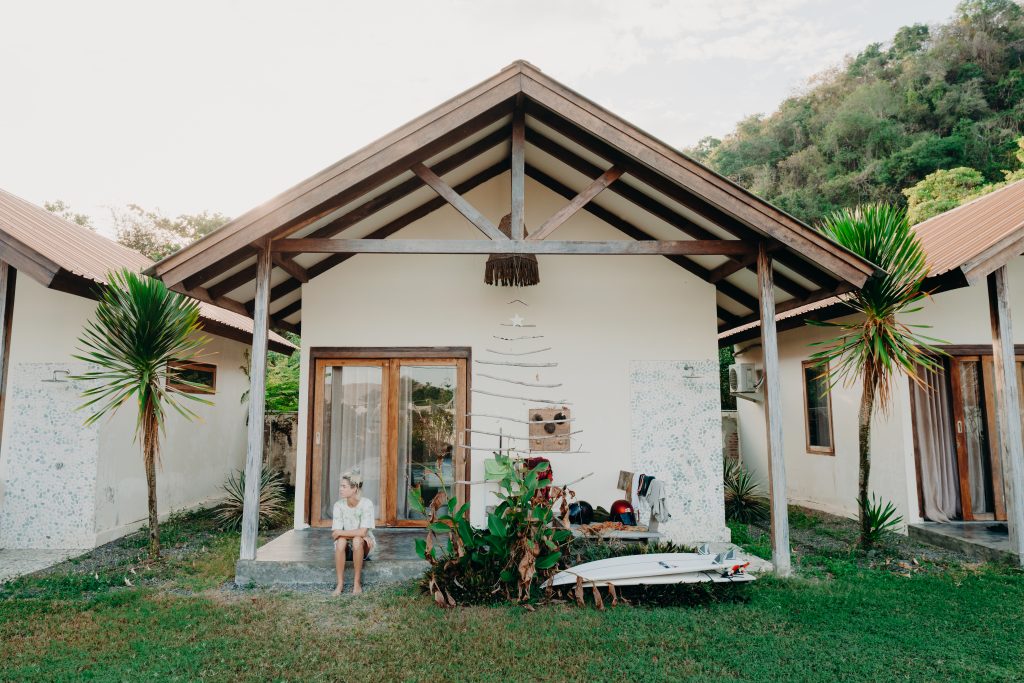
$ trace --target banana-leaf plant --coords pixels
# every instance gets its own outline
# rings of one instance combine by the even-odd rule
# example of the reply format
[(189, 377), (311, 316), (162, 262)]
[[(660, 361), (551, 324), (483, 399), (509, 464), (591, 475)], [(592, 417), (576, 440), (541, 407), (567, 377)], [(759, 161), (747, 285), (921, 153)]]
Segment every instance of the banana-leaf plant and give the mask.
[[(507, 455), (495, 454), (496, 458), (505, 464), (508, 474), (498, 483), (500, 504), (487, 515), (487, 527), (478, 529), (472, 526), (467, 519), (468, 505), (448, 497), (444, 485), (428, 506), (417, 489), (410, 490), (409, 497), (410, 506), (428, 518), (427, 537), (416, 541), (417, 553), (430, 563), (428, 589), (439, 606), (446, 607), (455, 606), (458, 598), (481, 601), (497, 596), (522, 603), (530, 600), (543, 580), (554, 570), (572, 533), (568, 530), (567, 491), (542, 484), (539, 478), (549, 465), (542, 463), (528, 471), (513, 463)], [(438, 535), (447, 536), (445, 548), (438, 548)], [(555, 525), (556, 507), (562, 528)]]
[(900, 373), (923, 385), (920, 371), (941, 371), (941, 351), (934, 344), (942, 342), (919, 332), (929, 326), (905, 323), (901, 318), (920, 310), (923, 299), (928, 296), (923, 287), (928, 271), (924, 250), (910, 226), (904, 209), (885, 203), (836, 211), (824, 220), (821, 231), (839, 244), (881, 268), (885, 273), (869, 280), (862, 289), (848, 295), (844, 302), (855, 316), (848, 320), (807, 322), (837, 331), (839, 336), (814, 344), (823, 348), (811, 356), (833, 387), (839, 380), (849, 385), (860, 379), (863, 390), (858, 416), (859, 448), (858, 508), (860, 512), (860, 546), (866, 549), (872, 545), (871, 522), (867, 514), (871, 456), (871, 422), (876, 406), (885, 412), (891, 403), (893, 378)]
[(157, 509), (156, 468), (159, 463), (161, 435), (164, 431), (168, 406), (187, 419), (198, 418), (179, 398), (210, 405), (210, 401), (188, 391), (206, 388), (181, 377), (172, 362), (192, 360), (208, 340), (202, 334), (197, 301), (169, 290), (161, 281), (125, 269), (108, 274), (108, 284), (98, 289), (95, 319), (88, 321), (79, 342), (79, 353), (74, 358), (99, 367), (73, 378), (92, 383), (81, 395), (87, 400), (80, 408), (94, 411), (84, 422), (89, 425), (114, 414), (125, 403), (133, 401), (137, 407), (135, 439), (141, 438), (143, 461), (148, 488), (149, 552), (151, 558), (159, 557), (160, 547)]

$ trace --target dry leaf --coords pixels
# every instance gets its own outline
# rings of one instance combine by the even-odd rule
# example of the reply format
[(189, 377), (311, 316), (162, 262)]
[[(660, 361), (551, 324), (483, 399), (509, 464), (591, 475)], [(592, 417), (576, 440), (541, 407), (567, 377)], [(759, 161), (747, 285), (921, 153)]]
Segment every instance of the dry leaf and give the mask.
[(601, 611), (604, 611), (604, 604), (598, 587), (596, 583), (592, 583), (592, 590), (594, 597), (596, 607)]
[(574, 592), (576, 601), (579, 607), (584, 607), (584, 598), (583, 579), (581, 576), (577, 576), (577, 578)]

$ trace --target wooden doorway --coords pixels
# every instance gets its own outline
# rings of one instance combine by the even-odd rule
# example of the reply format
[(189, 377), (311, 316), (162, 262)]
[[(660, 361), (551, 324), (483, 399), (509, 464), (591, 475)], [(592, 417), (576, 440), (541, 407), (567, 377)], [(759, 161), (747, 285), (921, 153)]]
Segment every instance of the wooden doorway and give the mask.
[[(962, 514), (963, 520), (1006, 520), (1006, 507), (1003, 464), (1000, 456), (998, 410), (994, 389), (994, 366), (992, 354), (953, 354), (949, 360), (949, 383), (953, 416)], [(1024, 355), (1017, 355), (1016, 374), (1019, 386), (1024, 390)]]
[(311, 429), (307, 446), (308, 522), (313, 526), (331, 526), (331, 509), (337, 497), (338, 480), (343, 471), (358, 470), (364, 481), (363, 495), (371, 498), (376, 506), (378, 526), (423, 527), (427, 521), (407, 505), (409, 490), (416, 488), (428, 503), (443, 484), (463, 500), (465, 487), (454, 482), (468, 480), (467, 418), (469, 348), (405, 348), (401, 349), (311, 349), (310, 386)]

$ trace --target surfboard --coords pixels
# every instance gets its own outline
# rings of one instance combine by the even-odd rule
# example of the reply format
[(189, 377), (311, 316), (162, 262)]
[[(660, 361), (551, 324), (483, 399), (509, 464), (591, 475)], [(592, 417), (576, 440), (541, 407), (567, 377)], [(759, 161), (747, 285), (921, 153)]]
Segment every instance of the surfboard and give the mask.
[[(574, 584), (579, 576), (586, 582), (612, 582), (616, 584), (631, 585), (623, 582), (635, 579), (646, 579), (632, 583), (650, 583), (658, 577), (674, 577), (704, 573), (720, 574), (741, 563), (731, 557), (692, 553), (651, 553), (616, 557), (577, 565), (555, 575), (550, 582), (552, 586)], [(681, 582), (677, 579), (665, 581), (671, 583)], [(694, 581), (710, 580), (698, 578)]]

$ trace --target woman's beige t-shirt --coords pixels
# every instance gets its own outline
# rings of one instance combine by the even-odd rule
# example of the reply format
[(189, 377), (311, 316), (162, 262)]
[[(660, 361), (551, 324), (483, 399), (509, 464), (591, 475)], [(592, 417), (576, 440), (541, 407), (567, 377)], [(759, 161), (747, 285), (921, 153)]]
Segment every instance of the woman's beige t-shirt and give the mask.
[(354, 530), (362, 528), (368, 529), (367, 536), (371, 544), (375, 544), (375, 538), (372, 531), (375, 527), (375, 513), (373, 501), (362, 496), (355, 507), (351, 507), (346, 500), (339, 500), (334, 504), (332, 514), (332, 530)]

